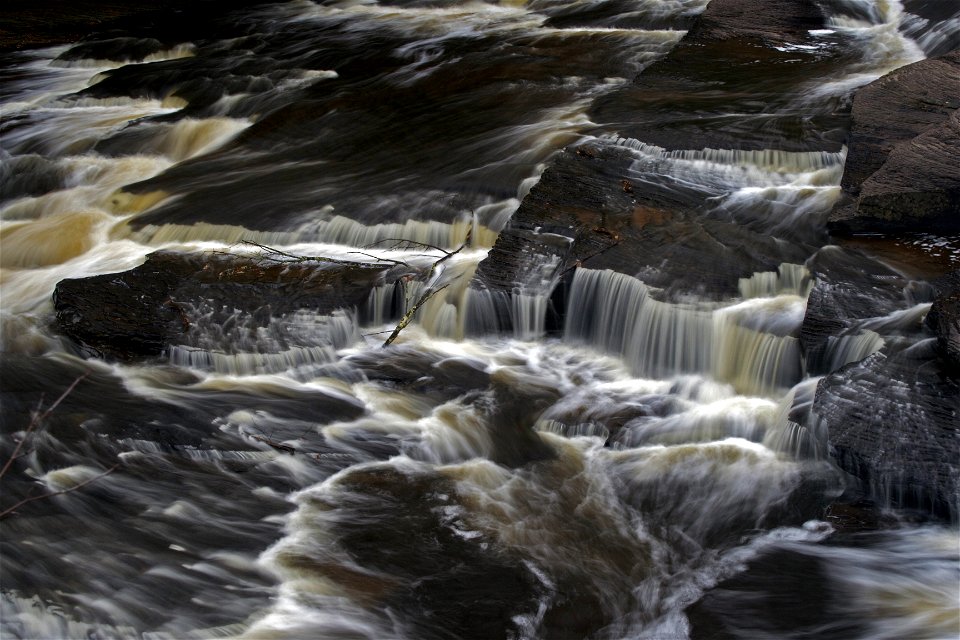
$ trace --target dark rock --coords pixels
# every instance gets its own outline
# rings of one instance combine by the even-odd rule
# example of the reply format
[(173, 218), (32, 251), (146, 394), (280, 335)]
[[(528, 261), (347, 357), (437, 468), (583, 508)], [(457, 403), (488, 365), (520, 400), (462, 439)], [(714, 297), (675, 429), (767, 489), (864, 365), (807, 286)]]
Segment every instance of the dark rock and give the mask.
[(923, 60), (890, 73), (860, 90), (854, 97), (852, 115), (853, 120), (848, 153), (842, 183), (843, 195), (830, 218), (831, 230), (838, 233), (919, 231), (926, 229), (939, 231), (960, 229), (960, 116), (957, 112), (960, 102), (956, 89), (960, 70), (960, 51), (954, 51), (938, 58)]
[(311, 556), (306, 545), (281, 560), (299, 572), (315, 572), (367, 597), (376, 597), (384, 606), (401, 612), (417, 637), (428, 639), (515, 637), (521, 633), (517, 616), (534, 612), (546, 588), (521, 560), (490, 538), (473, 531), (469, 537), (461, 531), (468, 526), (456, 514), (463, 512), (454, 482), (435, 474), (405, 474), (391, 468), (369, 468), (349, 470), (339, 482), (335, 503), (323, 507), (335, 510), (332, 533), (354, 561), (370, 571), (358, 571), (332, 563), (328, 557)]
[[(771, 0), (713, 0), (675, 48), (641, 72), (629, 86), (601, 97), (591, 106), (590, 117), (605, 132), (616, 131), (624, 140), (603, 136), (556, 155), (478, 270), (474, 287), (491, 293), (495, 311), (486, 310), (469, 325), (477, 333), (511, 326), (509, 297), (515, 292), (543, 291), (544, 281), (561, 280), (576, 266), (612, 270), (634, 276), (658, 290), (655, 295), (669, 301), (693, 295), (716, 300), (739, 296), (739, 280), (760, 271), (774, 271), (784, 262), (803, 262), (823, 239), (770, 225), (737, 211), (718, 211), (712, 200), (727, 193), (722, 188), (645, 175), (636, 165), (638, 147), (639, 153), (708, 148), (746, 150), (757, 149), (839, 151), (846, 124), (841, 105), (826, 101), (800, 114), (788, 106), (802, 95), (803, 87), (843, 64), (842, 43), (809, 32), (825, 25), (820, 7), (810, 1), (778, 2)], [(559, 326), (558, 310), (546, 319), (549, 329)], [(563, 287), (559, 287), (552, 303), (562, 308)]]
[(815, 555), (802, 553), (795, 548), (775, 548), (751, 561), (742, 573), (720, 583), (685, 611), (691, 625), (690, 636), (691, 640), (734, 640), (740, 638), (788, 638), (811, 637), (835, 640), (862, 637), (865, 631), (861, 624), (843, 615), (830, 587), (829, 572), (822, 559)]
[(165, 0), (136, 1), (122, 0), (74, 0), (68, 4), (55, 0), (7, 0), (4, 5), (4, 19), (0, 27), (0, 51), (47, 46), (77, 41), (96, 31), (105, 32), (115, 29), (156, 37), (168, 43), (177, 43), (191, 40), (202, 35), (212, 16), (217, 16), (244, 6), (266, 4), (268, 0)]
[(32, 154), (13, 157), (0, 155), (1, 160), (0, 167), (0, 202), (11, 200), (23, 197), (37, 196), (64, 187), (65, 179), (64, 170), (54, 162), (39, 155)]
[(806, 83), (822, 78), (843, 64), (842, 43), (833, 36), (814, 36), (808, 31), (825, 28), (823, 13), (812, 0), (784, 2), (776, 0), (713, 0), (683, 39), (668, 54), (644, 70), (631, 85), (598, 99), (590, 110), (591, 119), (609, 130), (669, 149), (725, 148), (730, 149), (839, 150), (847, 123), (840, 101), (824, 100), (798, 114), (796, 109), (782, 109), (792, 100), (796, 100)]
[[(738, 280), (759, 271), (775, 271), (782, 262), (802, 262), (810, 252), (802, 246), (779, 241), (773, 235), (730, 220), (711, 217), (706, 201), (710, 194), (693, 186), (655, 188), (648, 183), (634, 188), (629, 181), (632, 156), (624, 147), (596, 142), (569, 149), (558, 155), (522, 203), (477, 272), (473, 287), (505, 295), (528, 284), (535, 288), (541, 280), (562, 276), (578, 266), (594, 269), (609, 269), (637, 277), (651, 286), (660, 288), (663, 299), (675, 299), (691, 294), (721, 300), (739, 295)], [(499, 319), (500, 330), (509, 326), (509, 318)]]
[(122, 37), (110, 38), (77, 44), (66, 51), (57, 58), (58, 61), (70, 61), (86, 59), (104, 59), (122, 62), (141, 61), (151, 55), (160, 52), (164, 47), (163, 43), (154, 38), (138, 38), (137, 37)]
[(828, 351), (831, 340), (857, 331), (857, 325), (867, 319), (885, 316), (918, 301), (909, 299), (909, 281), (897, 272), (861, 252), (836, 246), (829, 246), (822, 249), (806, 263), (816, 282), (809, 296), (800, 336), (800, 343), (806, 360), (808, 373), (815, 375), (826, 373), (845, 362), (835, 362)]
[(926, 320), (927, 325), (933, 330), (937, 337), (939, 351), (944, 359), (955, 372), (960, 372), (960, 271), (955, 271), (949, 277), (943, 290), (934, 301)]
[(86, 352), (121, 359), (158, 355), (175, 337), (190, 331), (192, 320), (188, 311), (208, 308), (236, 310), (249, 315), (253, 324), (264, 325), (272, 317), (304, 308), (323, 315), (364, 302), (374, 281), (385, 272), (383, 267), (304, 264), (270, 264), (243, 257), (214, 254), (184, 254), (159, 252), (150, 255), (143, 265), (127, 272), (61, 281), (55, 290), (54, 299), (58, 325), (63, 333), (79, 343)]
[(956, 522), (960, 516), (960, 436), (960, 381), (943, 368), (943, 362), (927, 343), (922, 343), (891, 356), (878, 353), (824, 377), (819, 383), (813, 409), (820, 428), (827, 433), (832, 456), (840, 467), (861, 482), (864, 494), (884, 506), (918, 510), (922, 513)]

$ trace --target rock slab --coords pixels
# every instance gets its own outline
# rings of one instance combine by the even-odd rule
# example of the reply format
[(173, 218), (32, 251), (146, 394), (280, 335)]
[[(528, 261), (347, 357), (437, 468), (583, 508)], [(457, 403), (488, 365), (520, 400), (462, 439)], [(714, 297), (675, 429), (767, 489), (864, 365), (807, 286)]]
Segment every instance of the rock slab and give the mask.
[(908, 65), (884, 76), (858, 91), (853, 102), (849, 147), (842, 183), (843, 195), (830, 217), (831, 230), (838, 233), (877, 232), (960, 231), (960, 66), (960, 49), (941, 56)]
[(158, 252), (150, 255), (144, 264), (127, 272), (61, 281), (56, 287), (54, 298), (57, 322), (62, 332), (78, 343), (85, 354), (125, 360), (158, 355), (175, 338), (191, 330), (192, 319), (188, 310), (210, 307), (236, 309), (253, 317), (252, 322), (266, 324), (271, 316), (307, 308), (321, 315), (359, 305), (364, 301), (377, 278), (386, 270), (384, 266), (355, 266), (264, 263), (253, 258), (218, 254), (188, 254)]

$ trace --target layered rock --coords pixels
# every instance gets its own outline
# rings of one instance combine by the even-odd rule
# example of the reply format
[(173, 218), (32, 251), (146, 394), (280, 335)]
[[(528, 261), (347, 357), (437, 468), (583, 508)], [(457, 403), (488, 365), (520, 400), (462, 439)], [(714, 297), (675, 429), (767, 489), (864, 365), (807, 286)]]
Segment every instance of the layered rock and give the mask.
[(960, 230), (960, 112), (960, 94), (956, 91), (960, 80), (960, 49), (934, 59), (923, 60), (890, 73), (857, 92), (853, 102), (849, 150), (841, 185), (844, 195), (829, 219), (833, 232), (899, 232)]
[(819, 384), (813, 411), (828, 432), (831, 454), (840, 467), (860, 481), (864, 493), (883, 506), (914, 509), (953, 521), (960, 517), (960, 409), (956, 403), (960, 393), (960, 382), (944, 370), (943, 363), (928, 342), (890, 356), (878, 353), (825, 377)]
[[(896, 324), (893, 314), (931, 301), (935, 293), (934, 286), (911, 280), (882, 263), (859, 251), (837, 246), (828, 246), (820, 250), (806, 264), (816, 282), (809, 295), (800, 337), (808, 373), (815, 375), (828, 373), (853, 360), (858, 360), (870, 354), (870, 339), (863, 335), (870, 327), (879, 330), (884, 318), (891, 317), (890, 323)], [(883, 345), (882, 338), (877, 334), (873, 347), (878, 348)], [(918, 308), (916, 330), (923, 310)], [(854, 344), (858, 338), (862, 338), (860, 347)]]
[[(681, 299), (691, 294), (712, 300), (737, 296), (739, 280), (761, 271), (774, 271), (783, 262), (801, 262), (812, 252), (811, 239), (782, 241), (790, 232), (738, 220), (730, 211), (715, 212), (713, 199), (724, 191), (682, 180), (649, 180), (635, 170), (636, 150), (666, 159), (672, 151), (757, 150), (836, 152), (841, 148), (845, 118), (831, 103), (800, 115), (788, 106), (802, 94), (804, 86), (841, 65), (843, 57), (831, 49), (836, 43), (810, 32), (824, 26), (823, 14), (813, 2), (713, 0), (678, 45), (625, 87), (598, 99), (588, 113), (599, 129), (621, 136), (601, 136), (556, 155), (479, 268), (474, 287), (504, 296), (547, 288), (575, 266), (613, 270), (641, 278), (665, 299)], [(502, 309), (498, 329), (511, 323)], [(537, 264), (537, 273), (530, 273), (529, 264)]]
[(479, 268), (475, 286), (508, 293), (518, 287), (535, 289), (544, 278), (557, 277), (578, 266), (594, 269), (608, 269), (639, 277), (650, 286), (661, 288), (668, 299), (692, 294), (719, 299), (738, 295), (738, 280), (760, 271), (775, 271), (781, 262), (803, 262), (805, 251), (730, 220), (715, 219), (706, 214), (706, 194), (667, 188), (655, 189), (648, 184), (635, 186), (629, 178), (633, 158), (628, 149), (596, 141), (559, 153), (523, 202)]
[(834, 35), (823, 35), (826, 24), (822, 10), (811, 0), (784, 2), (773, 0), (713, 0), (678, 45), (662, 58), (642, 72), (628, 87), (598, 99), (590, 110), (591, 120), (626, 137), (632, 137), (670, 149), (728, 148), (734, 149), (839, 150), (847, 121), (839, 101), (819, 100), (815, 108), (789, 108), (806, 86), (840, 68), (845, 58)]
[(217, 254), (187, 254), (159, 252), (150, 255), (143, 265), (127, 272), (60, 281), (54, 294), (57, 322), (62, 332), (80, 344), (84, 352), (105, 357), (124, 359), (158, 355), (174, 340), (189, 332), (195, 320), (193, 313), (200, 312), (212, 322), (225, 321), (237, 310), (248, 319), (250, 331), (266, 325), (272, 317), (304, 309), (320, 314), (327, 314), (339, 309), (355, 307), (365, 300), (373, 284), (386, 268), (382, 266), (357, 266), (265, 263), (252, 258)]

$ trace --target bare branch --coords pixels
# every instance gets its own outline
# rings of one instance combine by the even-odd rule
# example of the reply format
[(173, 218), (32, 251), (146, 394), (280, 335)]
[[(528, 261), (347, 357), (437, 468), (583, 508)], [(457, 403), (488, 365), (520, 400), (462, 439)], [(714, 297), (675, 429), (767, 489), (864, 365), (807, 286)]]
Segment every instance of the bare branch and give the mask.
[(267, 438), (263, 436), (248, 434), (253, 439), (263, 443), (275, 449), (292, 455), (296, 453), (296, 449), (293, 447)]
[(441, 247), (427, 243), (412, 240), (397, 238), (386, 238), (362, 247), (365, 249), (375, 248), (376, 246), (386, 242), (392, 242), (396, 243), (390, 248), (399, 248), (402, 244), (438, 251), (444, 254), (449, 254), (450, 251)]
[(15, 514), (17, 509), (28, 503), (38, 500), (45, 499), (73, 492), (111, 473), (121, 465), (117, 463), (101, 473), (95, 476), (73, 486), (63, 490), (36, 495), (30, 496), (21, 500), (10, 507), (0, 512), (0, 520), (4, 519)]
[[(306, 256), (293, 254), (265, 245), (251, 241), (242, 241), (243, 244), (259, 248), (267, 254), (266, 259), (274, 260), (276, 262), (298, 264), (308, 262), (324, 262), (346, 266), (366, 266), (368, 263), (350, 260), (346, 260), (324, 256)], [(281, 256), (284, 260), (276, 259), (270, 256)]]
[(409, 264), (403, 261), (396, 260), (382, 257), (360, 251), (351, 251), (350, 254), (356, 254), (370, 258), (378, 262), (385, 262), (390, 263), (395, 265), (410, 266)]
[(31, 432), (37, 428), (61, 403), (76, 387), (88, 374), (84, 373), (77, 377), (57, 399), (44, 411), (41, 414), (38, 407), (25, 431), (23, 438), (19, 441), (8, 459), (0, 471), (0, 479), (6, 474), (13, 462), (21, 456), (20, 451)]
[(406, 312), (389, 337), (385, 341), (382, 346), (386, 347), (393, 343), (403, 329), (407, 327), (421, 306), (434, 295), (439, 292), (448, 287), (450, 282), (437, 288), (429, 290), (423, 294), (413, 306)]

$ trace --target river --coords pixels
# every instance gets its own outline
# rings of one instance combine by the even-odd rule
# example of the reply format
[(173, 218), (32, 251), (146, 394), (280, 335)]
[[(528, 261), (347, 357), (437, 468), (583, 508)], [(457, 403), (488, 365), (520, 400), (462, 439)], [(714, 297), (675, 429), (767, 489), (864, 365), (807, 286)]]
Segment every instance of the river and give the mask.
[[(849, 489), (808, 412), (819, 377), (808, 375), (797, 339), (813, 280), (803, 262), (827, 244), (822, 224), (838, 196), (846, 152), (828, 125), (816, 129), (828, 143), (808, 150), (783, 137), (770, 120), (802, 112), (804, 123), (833, 118), (859, 86), (930, 54), (957, 33), (960, 16), (929, 25), (892, 0), (824, 2), (826, 28), (812, 32), (812, 47), (827, 66), (735, 125), (761, 147), (672, 149), (637, 137), (623, 110), (603, 109), (639, 73), (673, 49), (707, 6), (706, 0), (423, 2), (293, 0), (182, 24), (183, 41), (144, 33), (112, 33), (113, 40), (2, 54), (0, 102), (3, 457), (19, 455), (5, 475), (3, 508), (43, 491), (65, 493), (26, 503), (2, 523), (2, 634), (4, 638), (648, 638), (951, 638), (960, 633), (960, 540), (956, 528), (883, 505), (824, 510)], [(630, 186), (710, 203), (710, 213), (775, 239), (789, 260), (741, 281), (734, 296), (674, 291), (657, 280), (581, 267), (565, 282), (565, 315), (551, 327), (551, 297), (565, 275), (548, 262), (528, 261), (508, 302), (469, 284), (510, 219), (560, 150), (600, 144), (628, 154)], [(257, 255), (245, 240), (291, 254), (409, 265), (431, 275), (373, 287), (363, 305), (326, 315), (306, 307), (283, 315), (215, 301), (186, 309), (192, 330), (158, 357), (130, 360), (90, 357), (57, 330), (52, 295), (60, 280), (127, 271), (157, 250)], [(930, 341), (915, 328), (931, 304), (920, 301), (830, 344), (828, 372), (896, 343), (903, 349)], [(428, 287), (436, 290), (389, 348), (382, 341)], [(51, 405), (74, 381), (77, 385), (32, 429), (31, 414)], [(665, 256), (673, 269), (687, 269), (683, 250)], [(661, 117), (673, 123), (686, 117), (681, 104)]]

